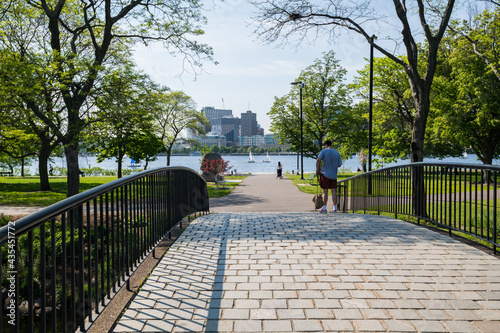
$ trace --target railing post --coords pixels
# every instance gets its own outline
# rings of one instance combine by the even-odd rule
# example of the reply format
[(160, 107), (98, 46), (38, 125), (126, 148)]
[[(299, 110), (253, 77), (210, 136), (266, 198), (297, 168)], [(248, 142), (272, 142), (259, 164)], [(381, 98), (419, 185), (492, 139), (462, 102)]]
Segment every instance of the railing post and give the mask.
[[(28, 232), (28, 258), (29, 256), (28, 263), (29, 267), (28, 268), (28, 281), (29, 285), (28, 294), (28, 302), (29, 306), (28, 319), (28, 328), (31, 332), (34, 328), (34, 293), (33, 268), (34, 270), (33, 245), (34, 240), (33, 237), (33, 231)], [(55, 255), (53, 255), (53, 264), (55, 268)], [(55, 243), (55, 237), (51, 237), (54, 239), (53, 244)], [(0, 326), (0, 331), (3, 331), (1, 325)], [(0, 270), (0, 277), (3, 276)], [(4, 318), (0, 316), (0, 321)], [(53, 285), (55, 288), (55, 280)], [(3, 309), (3, 304), (1, 306)]]
[(84, 274), (84, 263), (85, 259), (84, 250), (84, 231), (83, 224), (84, 226), (83, 211), (83, 207), (81, 204), (78, 208), (78, 227), (79, 235), (78, 246), (79, 268), (79, 280), (78, 284), (79, 296), (79, 302), (81, 310), (79, 314), (79, 326), (84, 328), (85, 322), (85, 306), (84, 283), (85, 279)]
[[(450, 167), (449, 176), (449, 183), (448, 204), (448, 224), (450, 229), (452, 228), (453, 224), (453, 201), (454, 203), (453, 197), (454, 193), (453, 189), (454, 183), (453, 181), (454, 169), (453, 167)], [(451, 235), (451, 229), (448, 234)]]
[(498, 225), (497, 214), (497, 182), (498, 172), (494, 171), (496, 172), (491, 172), (494, 174), (493, 187), (493, 225), (493, 251), (496, 256), (497, 252), (497, 246), (494, 244), (498, 243), (497, 235), (499, 224)]
[[(4, 317), (3, 304), (0, 304), (0, 331), (3, 332), (3, 319)], [(0, 277), (3, 277), (4, 272), (3, 271), (1, 263), (0, 265)], [(3, 258), (1, 248), (0, 249), (0, 263), (4, 262), (3, 261)], [(33, 325), (31, 325), (30, 328), (31, 332), (33, 329)], [(32, 318), (32, 314), (30, 311), (30, 315), (31, 315), (29, 319), (31, 320)], [(0, 280), (0, 285), (2, 285), (3, 279), (1, 282)], [(33, 267), (32, 263), (29, 267)]]
[[(40, 286), (41, 294), (40, 296), (41, 300), (41, 310), (40, 321), (41, 319), (40, 326), (41, 332), (45, 332), (46, 328), (46, 318), (45, 314), (46, 304), (46, 294), (45, 290), (46, 284), (46, 264), (45, 259), (46, 255), (45, 250), (46, 249), (45, 244), (46, 239), (45, 238), (45, 223), (40, 228), (40, 269), (41, 275), (40, 279), (41, 287)], [(18, 317), (16, 313), (16, 331), (18, 331), (19, 323), (17, 320)], [(19, 290), (18, 286), (16, 286), (16, 290)], [(63, 241), (63, 249), (65, 245)], [(64, 238), (65, 233), (63, 233)]]
[[(19, 292), (18, 292), (20, 288), (19, 279), (19, 257), (18, 252), (19, 254), (18, 238), (16, 234), (14, 245), (14, 269), (12, 274), (14, 274), (15, 282), (15, 288), (16, 292), (14, 296), (15, 314), (15, 332), (18, 333), (19, 331), (19, 323), (20, 325), (19, 317), (20, 317), (19, 313), (20, 297)], [(3, 304), (0, 305), (3, 306)]]

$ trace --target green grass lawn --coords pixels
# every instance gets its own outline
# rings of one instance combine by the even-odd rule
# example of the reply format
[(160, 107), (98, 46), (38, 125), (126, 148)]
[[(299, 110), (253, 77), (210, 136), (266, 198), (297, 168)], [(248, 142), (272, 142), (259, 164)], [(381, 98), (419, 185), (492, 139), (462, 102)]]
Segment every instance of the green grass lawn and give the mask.
[(247, 176), (226, 176), (223, 178), (227, 181), (222, 184), (208, 183), (208, 192), (209, 198), (215, 198), (227, 195), (233, 191), (235, 187), (239, 184), (241, 180), (242, 180)]
[[(0, 205), (44, 207), (50, 205), (66, 198), (66, 192), (67, 186), (66, 177), (50, 177), (49, 180), (52, 191), (40, 191), (40, 186), (39, 177), (31, 176), (29, 177), (0, 177)], [(80, 178), (80, 192), (81, 192), (117, 179), (117, 176), (90, 176)]]
[[(321, 193), (321, 189), (317, 187), (318, 183), (318, 180), (316, 176), (311, 183), (308, 179), (311, 173), (304, 173), (303, 178), (305, 179), (301, 180), (301, 175), (293, 175), (289, 174), (283, 175), (290, 179), (293, 183), (295, 185), (303, 192), (311, 194)], [(355, 172), (350, 172), (340, 173), (339, 171), (338, 178), (339, 181), (359, 174)]]
[[(38, 207), (44, 207), (65, 199), (67, 186), (66, 177), (50, 177), (49, 180), (52, 191), (40, 191), (40, 183), (38, 177), (32, 177), (0, 177), (0, 205)], [(88, 176), (80, 178), (80, 192), (81, 192), (117, 179), (117, 176)], [(234, 182), (227, 182), (218, 186), (213, 183), (208, 183), (208, 189), (209, 197), (212, 198), (223, 196), (228, 194), (240, 183)], [(245, 176), (226, 176), (225, 180), (241, 180)]]

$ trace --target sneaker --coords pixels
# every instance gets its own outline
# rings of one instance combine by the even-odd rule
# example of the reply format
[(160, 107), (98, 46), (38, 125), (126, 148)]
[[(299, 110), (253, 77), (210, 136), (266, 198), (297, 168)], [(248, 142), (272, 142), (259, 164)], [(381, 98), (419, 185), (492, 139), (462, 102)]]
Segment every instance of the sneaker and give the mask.
[(327, 210), (326, 209), (322, 209), (318, 212), (321, 213), (327, 213)]
[(331, 213), (337, 213), (337, 210), (335, 209), (331, 211), (333, 212)]

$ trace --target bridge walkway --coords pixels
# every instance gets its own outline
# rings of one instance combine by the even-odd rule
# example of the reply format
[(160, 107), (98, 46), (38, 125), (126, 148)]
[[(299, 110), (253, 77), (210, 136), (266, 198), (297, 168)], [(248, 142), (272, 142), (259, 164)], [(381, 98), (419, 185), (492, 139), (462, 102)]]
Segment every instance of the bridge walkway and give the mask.
[(191, 223), (161, 260), (114, 328), (114, 332), (415, 332), (500, 332), (500, 260), (480, 250), (436, 232), (399, 220), (381, 216), (350, 214), (320, 214), (313, 211), (312, 196), (299, 192), (288, 179), (278, 180), (272, 175), (252, 175), (244, 180), (231, 195), (211, 201), (212, 214), (199, 217)]

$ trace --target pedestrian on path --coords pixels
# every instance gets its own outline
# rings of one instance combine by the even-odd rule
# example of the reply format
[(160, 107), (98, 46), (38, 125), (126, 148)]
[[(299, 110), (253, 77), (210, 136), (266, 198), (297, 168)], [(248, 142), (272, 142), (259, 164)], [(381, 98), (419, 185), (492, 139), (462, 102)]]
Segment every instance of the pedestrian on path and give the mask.
[(282, 175), (282, 166), (280, 162), (278, 162), (277, 169), (277, 178), (281, 179), (283, 178)]
[(323, 190), (323, 207), (319, 213), (327, 213), (328, 192), (329, 188), (331, 191), (333, 206), (332, 213), (337, 213), (337, 197), (336, 193), (337, 183), (337, 173), (338, 169), (342, 164), (342, 160), (339, 152), (331, 147), (332, 143), (330, 139), (324, 142), (324, 149), (319, 154), (316, 163), (316, 173), (320, 180), (320, 186)]

